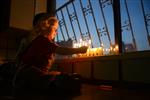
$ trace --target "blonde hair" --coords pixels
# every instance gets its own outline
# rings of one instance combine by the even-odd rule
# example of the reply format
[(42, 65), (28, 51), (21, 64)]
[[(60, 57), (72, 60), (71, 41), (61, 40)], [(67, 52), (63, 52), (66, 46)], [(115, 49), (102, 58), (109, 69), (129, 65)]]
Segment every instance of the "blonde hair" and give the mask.
[(35, 25), (32, 31), (33, 33), (31, 34), (38, 34), (36, 35), (43, 34), (49, 34), (51, 32), (52, 28), (56, 22), (57, 24), (58, 22), (57, 18), (53, 17), (49, 17), (49, 18), (41, 20), (36, 24), (38, 25)]

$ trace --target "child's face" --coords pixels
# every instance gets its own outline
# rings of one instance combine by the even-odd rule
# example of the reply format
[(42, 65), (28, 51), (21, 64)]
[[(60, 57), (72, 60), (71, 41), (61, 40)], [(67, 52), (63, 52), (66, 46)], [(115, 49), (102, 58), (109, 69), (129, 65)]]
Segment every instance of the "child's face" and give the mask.
[(49, 35), (50, 39), (54, 39), (57, 33), (58, 25), (58, 23), (55, 23), (51, 28), (51, 33), (49, 34), (50, 36)]

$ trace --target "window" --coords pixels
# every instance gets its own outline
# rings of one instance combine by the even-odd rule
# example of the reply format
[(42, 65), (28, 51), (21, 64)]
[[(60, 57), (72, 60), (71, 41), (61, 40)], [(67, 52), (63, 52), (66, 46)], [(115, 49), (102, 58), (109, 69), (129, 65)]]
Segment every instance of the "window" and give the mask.
[(124, 47), (125, 52), (136, 51), (150, 50), (150, 18), (150, 7), (148, 7), (148, 4), (150, 4), (150, 1), (148, 0), (121, 0), (121, 12), (122, 34), (122, 39)]
[[(56, 0), (57, 8), (56, 16), (59, 20), (60, 28), (59, 26), (58, 33), (59, 33), (56, 40), (59, 41), (57, 42), (64, 41), (73, 40), (73, 44), (81, 43), (85, 44), (84, 41), (90, 44), (90, 48), (101, 48), (103, 53), (102, 54), (102, 55), (106, 55), (117, 54), (118, 48), (116, 44), (115, 45), (114, 28), (114, 21), (115, 21), (113, 17), (113, 0), (66, 0), (62, 1), (60, 0)], [(120, 0), (121, 21), (122, 39), (123, 48), (123, 52), (130, 52), (139, 51), (150, 50), (150, 38), (149, 34), (150, 29), (149, 25), (150, 25), (149, 19), (150, 21), (150, 9), (147, 4), (150, 4), (150, 0)], [(91, 43), (88, 42), (90, 39)]]

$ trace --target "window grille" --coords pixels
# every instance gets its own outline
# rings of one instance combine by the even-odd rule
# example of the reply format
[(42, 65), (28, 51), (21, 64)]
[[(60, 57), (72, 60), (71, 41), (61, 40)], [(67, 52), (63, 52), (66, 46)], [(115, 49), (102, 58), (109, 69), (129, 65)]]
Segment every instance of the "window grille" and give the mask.
[[(59, 7), (57, 7), (56, 14), (56, 16), (59, 20), (59, 26), (58, 33), (56, 40), (58, 43), (70, 40), (72, 40), (73, 45), (82, 42), (84, 45), (84, 42), (88, 43), (89, 46), (90, 44), (90, 48), (102, 48), (103, 53), (101, 55), (118, 54), (113, 52), (116, 49), (118, 49), (117, 44), (115, 44), (114, 27), (113, 8), (113, 0), (67, 0), (66, 3)], [(122, 38), (123, 52), (130, 52), (139, 51), (150, 50), (150, 19), (150, 9), (148, 6), (149, 3), (150, 5), (150, 1), (146, 0), (120, 0), (121, 22), (121, 30)], [(80, 45), (75, 45), (76, 48)], [(142, 29), (139, 31), (137, 30)]]

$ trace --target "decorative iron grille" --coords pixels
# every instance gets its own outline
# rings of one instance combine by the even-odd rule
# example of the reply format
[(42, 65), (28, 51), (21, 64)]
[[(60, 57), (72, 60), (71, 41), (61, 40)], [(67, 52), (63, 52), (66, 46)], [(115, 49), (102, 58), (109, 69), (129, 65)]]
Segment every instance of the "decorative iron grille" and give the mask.
[[(107, 54), (111, 53), (111, 50), (114, 49), (117, 44), (115, 44), (114, 27), (113, 8), (113, 0), (70, 0), (56, 10), (56, 15), (59, 20), (59, 24), (60, 26), (58, 30), (59, 35), (58, 33), (56, 40), (58, 42), (72, 40), (74, 45), (76, 43), (81, 43), (81, 41), (84, 41), (89, 42), (91, 48), (96, 48), (101, 47), (103, 50), (105, 54)], [(122, 43), (124, 52), (150, 50), (150, 35), (149, 31), (150, 27), (149, 21), (150, 23), (150, 9), (147, 4), (149, 3), (150, 5), (150, 1), (146, 0), (120, 0), (121, 12), (121, 21), (122, 39)], [(139, 28), (137, 27), (140, 27), (142, 34), (138, 33)], [(142, 40), (144, 44), (141, 44)], [(139, 14), (138, 18), (137, 15), (135, 14)], [(137, 12), (141, 12), (139, 13), (135, 13)], [(139, 23), (135, 22), (138, 21)], [(140, 26), (142, 23), (141, 28)]]

